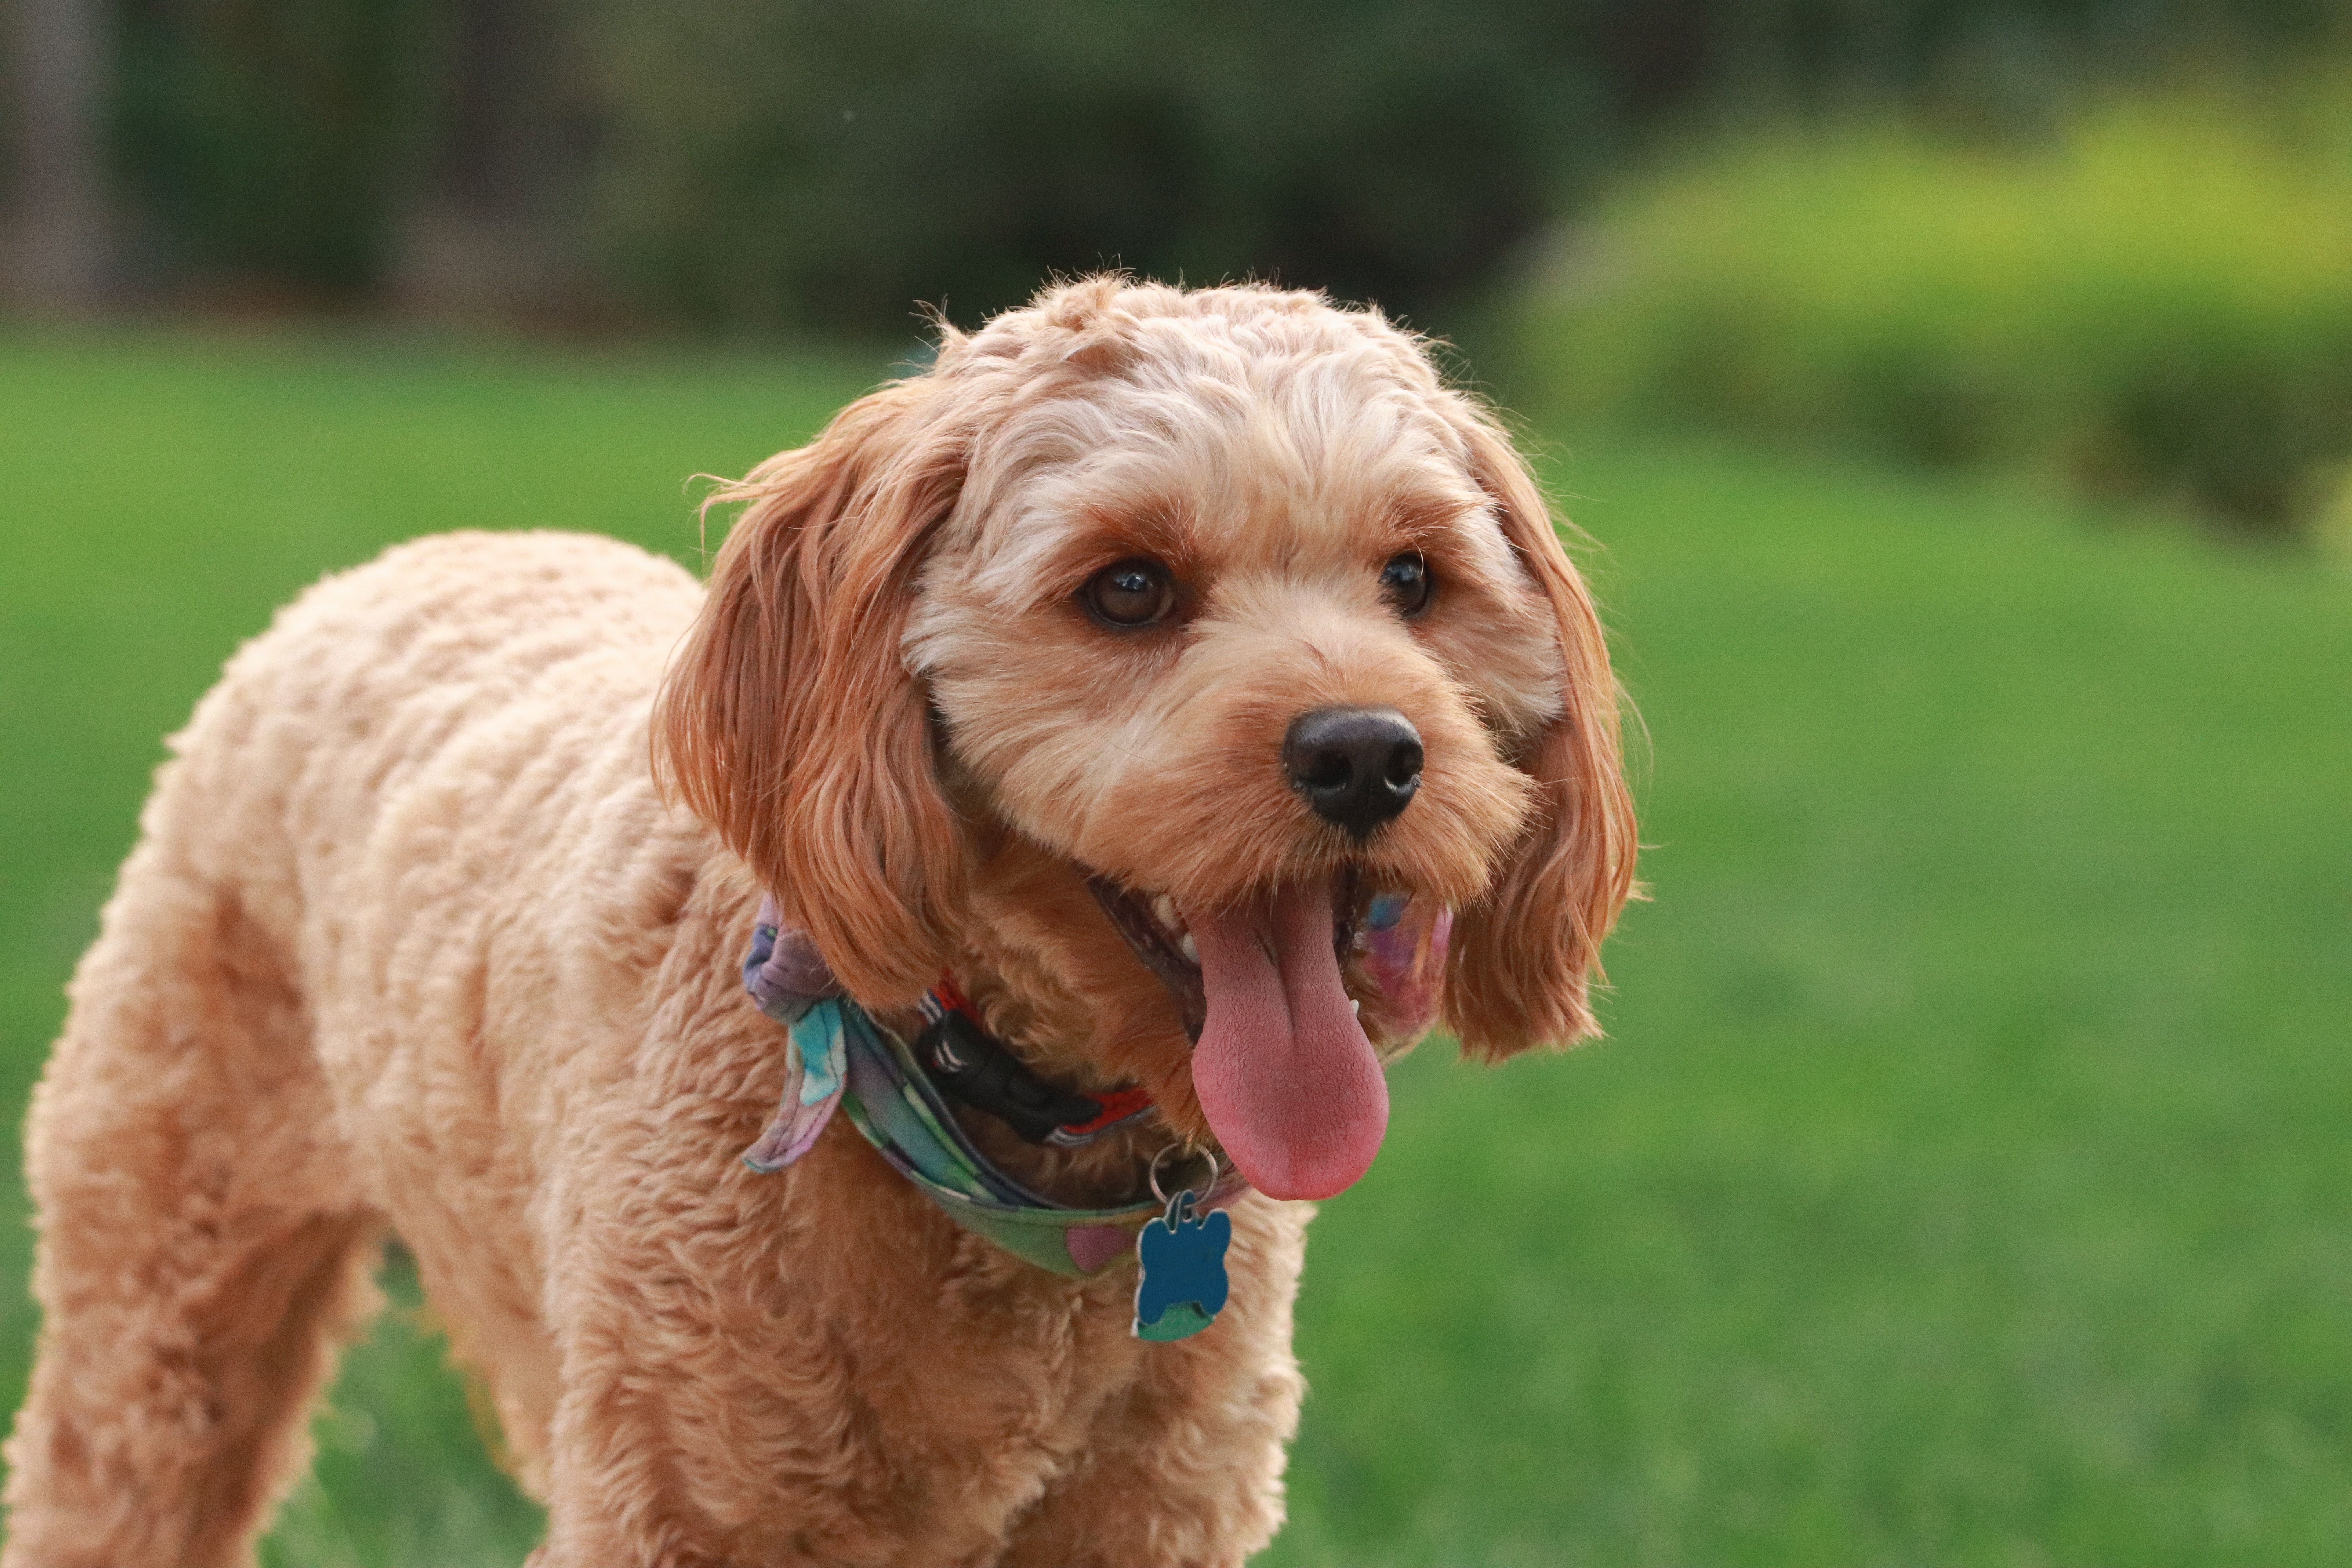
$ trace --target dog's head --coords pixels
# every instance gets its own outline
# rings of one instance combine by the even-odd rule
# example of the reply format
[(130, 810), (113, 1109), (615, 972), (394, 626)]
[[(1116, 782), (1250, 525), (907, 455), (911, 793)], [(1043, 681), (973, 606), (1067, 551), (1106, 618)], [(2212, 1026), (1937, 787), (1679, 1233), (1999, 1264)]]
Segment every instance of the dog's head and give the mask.
[(854, 404), (809, 446), (772, 459), (720, 498), (750, 503), (717, 559), (709, 605), (664, 693), (656, 729), (664, 776), (746, 861), (856, 999), (876, 1010), (908, 1006), (950, 965), (979, 961), (998, 979), (1006, 1016), (1086, 1041), (1076, 1071), (1145, 1083), (1180, 1132), (1213, 1133), (1256, 1186), (1277, 1196), (1323, 1196), (1362, 1173), (1386, 1126), (1381, 1061), (1424, 1032), (1437, 1005), (1471, 1054), (1490, 1058), (1593, 1033), (1587, 983), (1633, 877), (1633, 824), (1620, 763), (1616, 698), (1598, 618), (1534, 482), (1496, 421), (1439, 378), (1419, 342), (1372, 314), (1260, 286), (1188, 291), (1102, 277), (1057, 288), (969, 336), (946, 331), (934, 368)]

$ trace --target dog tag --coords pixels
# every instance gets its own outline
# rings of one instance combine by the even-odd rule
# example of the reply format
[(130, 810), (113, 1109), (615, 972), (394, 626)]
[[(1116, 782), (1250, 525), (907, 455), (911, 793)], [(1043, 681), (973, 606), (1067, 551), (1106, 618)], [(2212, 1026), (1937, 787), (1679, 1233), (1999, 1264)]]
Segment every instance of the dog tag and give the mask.
[(1184, 1339), (1208, 1327), (1226, 1302), (1230, 1289), (1223, 1259), (1233, 1234), (1231, 1216), (1223, 1210), (1195, 1216), (1196, 1195), (1190, 1190), (1180, 1190), (1170, 1201), (1166, 1214), (1147, 1223), (1138, 1237), (1139, 1268), (1133, 1332), (1138, 1339), (1163, 1342)]

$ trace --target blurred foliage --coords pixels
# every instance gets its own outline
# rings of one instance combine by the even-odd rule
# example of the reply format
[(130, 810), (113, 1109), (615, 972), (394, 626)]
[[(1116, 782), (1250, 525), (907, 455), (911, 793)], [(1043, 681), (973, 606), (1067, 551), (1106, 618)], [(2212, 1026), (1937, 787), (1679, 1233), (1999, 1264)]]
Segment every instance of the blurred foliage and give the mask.
[(1601, 154), (1612, 132), (1612, 89), (1590, 36), (1602, 6), (1309, 3), (1289, 5), (1062, 3), (978, 7), (940, 0), (883, 0), (857, 6), (684, 0), (658, 13), (616, 5), (604, 29), (616, 118), (605, 189), (628, 273), (653, 301), (716, 321), (903, 326), (913, 300), (940, 298), (966, 318), (1021, 300), (1047, 271), (1118, 264), (1208, 281), (1244, 271), (1328, 285), (1348, 295), (1417, 304), (1467, 283), (1544, 217), (1553, 186)]
[(201, 274), (226, 274), (306, 292), (348, 296), (374, 283), (390, 246), (394, 212), (426, 127), (432, 89), (425, 46), (443, 21), (428, 0), (131, 0), (121, 12), (116, 135), (132, 189), (160, 250), (148, 263)]
[(2187, 51), (2242, 59), (2294, 52), (2341, 28), (2334, 0), (2021, 0), (1993, 7), (1950, 0), (1470, 0), (1443, 8), (1401, 0), (1304, 0), (1276, 7), (1221, 0), (1006, 0), (984, 7), (937, 0), (680, 0), (659, 8), (611, 0), (131, 0), (122, 90), (122, 155), (165, 259), (188, 273), (241, 274), (312, 289), (366, 289), (396, 269), (401, 215), (442, 197), (525, 206), (616, 297), (643, 313), (740, 327), (903, 332), (914, 300), (942, 300), (961, 320), (1020, 300), (1047, 274), (1119, 263), (1162, 277), (1276, 276), (1428, 317), (1489, 282), (1544, 221), (1580, 201), (1664, 125), (1837, 100), (1921, 103), (2009, 123), (2042, 114), (2083, 81), (2152, 68)]
[(2292, 530), (2324, 510), (2352, 442), (2352, 80), (2336, 79), (2256, 112), (2212, 93), (2173, 93), (2090, 112), (2050, 143), (2025, 148), (1966, 146), (1880, 127), (1723, 150), (1628, 192), (1570, 246), (1528, 311), (1522, 391), (1580, 412), (1862, 442), (1912, 460), (2023, 462), (2053, 468), (2095, 494), (2153, 498), (2259, 531)]

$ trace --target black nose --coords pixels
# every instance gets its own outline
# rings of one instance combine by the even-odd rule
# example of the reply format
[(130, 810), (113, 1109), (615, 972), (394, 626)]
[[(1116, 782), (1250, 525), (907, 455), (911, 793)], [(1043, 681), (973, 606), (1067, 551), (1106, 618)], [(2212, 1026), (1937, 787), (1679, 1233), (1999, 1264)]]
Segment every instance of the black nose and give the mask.
[(1318, 815), (1360, 839), (1403, 811), (1419, 786), (1424, 754), (1418, 732), (1401, 712), (1390, 708), (1334, 707), (1314, 710), (1294, 720), (1286, 735), (1282, 757), (1289, 780)]

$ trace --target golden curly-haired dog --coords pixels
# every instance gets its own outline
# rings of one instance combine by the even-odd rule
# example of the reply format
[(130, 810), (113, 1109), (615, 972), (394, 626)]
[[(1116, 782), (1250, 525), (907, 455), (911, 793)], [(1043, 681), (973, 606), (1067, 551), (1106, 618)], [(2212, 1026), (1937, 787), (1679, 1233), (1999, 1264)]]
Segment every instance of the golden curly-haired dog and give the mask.
[[(378, 1239), (396, 1231), (551, 1521), (539, 1565), (1236, 1564), (1274, 1533), (1301, 1387), (1289, 1346), (1307, 1206), (1363, 1173), (1389, 1113), (1381, 1065), (1442, 1016), (1482, 1059), (1592, 1033), (1586, 985), (1632, 878), (1634, 843), (1602, 631), (1534, 483), (1498, 425), (1380, 315), (1261, 286), (1186, 290), (1097, 277), (943, 341), (932, 368), (875, 393), (725, 493), (746, 504), (704, 590), (674, 565), (614, 542), (553, 533), (428, 538), (317, 585), (238, 654), (173, 745), (31, 1113), (28, 1163), (40, 1214), (38, 1364), (9, 1449), (9, 1568), (198, 1568), (241, 1562), (303, 1459), (305, 1415), (341, 1342), (367, 1318)], [(1130, 1093), (1151, 1110), (1089, 1140), (1033, 1140), (980, 1109), (955, 1117), (998, 1170), (1058, 1205), (1117, 1206), (1207, 1150), (1236, 1174), (1224, 1312), (1188, 1340), (1138, 1339), (1133, 1262), (1055, 1273), (958, 1224), (838, 1117), (789, 1170), (761, 1175), (738, 1159), (811, 1064), (744, 994), (742, 959), (764, 893), (866, 1015), (911, 1037), (926, 992), (947, 984), (1050, 1095)]]

